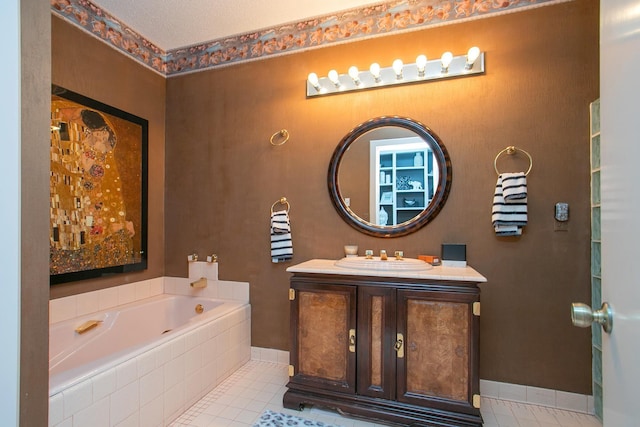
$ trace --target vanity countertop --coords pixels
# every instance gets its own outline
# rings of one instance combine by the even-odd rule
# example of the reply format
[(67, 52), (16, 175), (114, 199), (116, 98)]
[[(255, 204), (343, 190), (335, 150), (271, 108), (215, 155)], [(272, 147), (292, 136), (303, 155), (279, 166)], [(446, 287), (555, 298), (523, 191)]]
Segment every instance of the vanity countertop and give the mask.
[(367, 270), (335, 266), (336, 260), (322, 259), (313, 259), (288, 267), (286, 271), (292, 273), (306, 273), (368, 276), (432, 280), (476, 282), (480, 283), (487, 282), (487, 279), (471, 267), (455, 267), (435, 266), (430, 269), (422, 271), (399, 271)]

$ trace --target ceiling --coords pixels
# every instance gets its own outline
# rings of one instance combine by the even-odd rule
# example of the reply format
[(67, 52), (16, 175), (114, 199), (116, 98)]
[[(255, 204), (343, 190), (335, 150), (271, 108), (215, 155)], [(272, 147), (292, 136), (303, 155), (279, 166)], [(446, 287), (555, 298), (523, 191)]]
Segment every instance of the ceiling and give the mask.
[(359, 0), (213, 0), (92, 0), (93, 3), (118, 19), (163, 50), (168, 51), (183, 47), (190, 46), (235, 35), (243, 34), (288, 23), (297, 22), (364, 6), (381, 3), (381, 1)]

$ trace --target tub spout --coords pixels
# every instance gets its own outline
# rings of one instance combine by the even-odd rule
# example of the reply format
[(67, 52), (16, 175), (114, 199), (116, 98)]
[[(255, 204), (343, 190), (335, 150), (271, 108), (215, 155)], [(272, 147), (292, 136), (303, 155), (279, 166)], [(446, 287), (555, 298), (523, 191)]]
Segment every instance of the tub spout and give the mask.
[(190, 286), (194, 288), (203, 288), (207, 287), (207, 279), (203, 277), (195, 281), (190, 283)]
[(76, 333), (81, 334), (82, 334), (98, 326), (102, 321), (100, 320), (88, 320), (75, 328)]

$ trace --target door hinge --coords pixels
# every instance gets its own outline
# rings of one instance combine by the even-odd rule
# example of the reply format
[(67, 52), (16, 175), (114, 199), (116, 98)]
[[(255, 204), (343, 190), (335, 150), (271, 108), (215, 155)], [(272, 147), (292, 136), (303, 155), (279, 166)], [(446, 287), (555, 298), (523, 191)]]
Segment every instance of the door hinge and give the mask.
[(289, 290), (289, 300), (291, 301), (295, 300), (295, 289), (291, 288)]
[(288, 365), (288, 375), (289, 377), (293, 377), (294, 375), (294, 366), (292, 365)]
[(474, 394), (473, 397), (473, 407), (477, 409), (480, 409), (481, 403), (481, 396), (478, 394)]
[(473, 315), (478, 316), (480, 316), (481, 308), (480, 302), (474, 302), (473, 305)]

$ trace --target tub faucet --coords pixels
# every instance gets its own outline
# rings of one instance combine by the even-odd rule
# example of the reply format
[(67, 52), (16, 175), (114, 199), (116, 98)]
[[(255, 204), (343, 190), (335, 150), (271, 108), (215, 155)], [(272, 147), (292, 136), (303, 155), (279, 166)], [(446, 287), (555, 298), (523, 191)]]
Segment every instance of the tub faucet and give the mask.
[(196, 281), (190, 283), (190, 286), (194, 288), (203, 288), (207, 287), (207, 280), (204, 276)]

